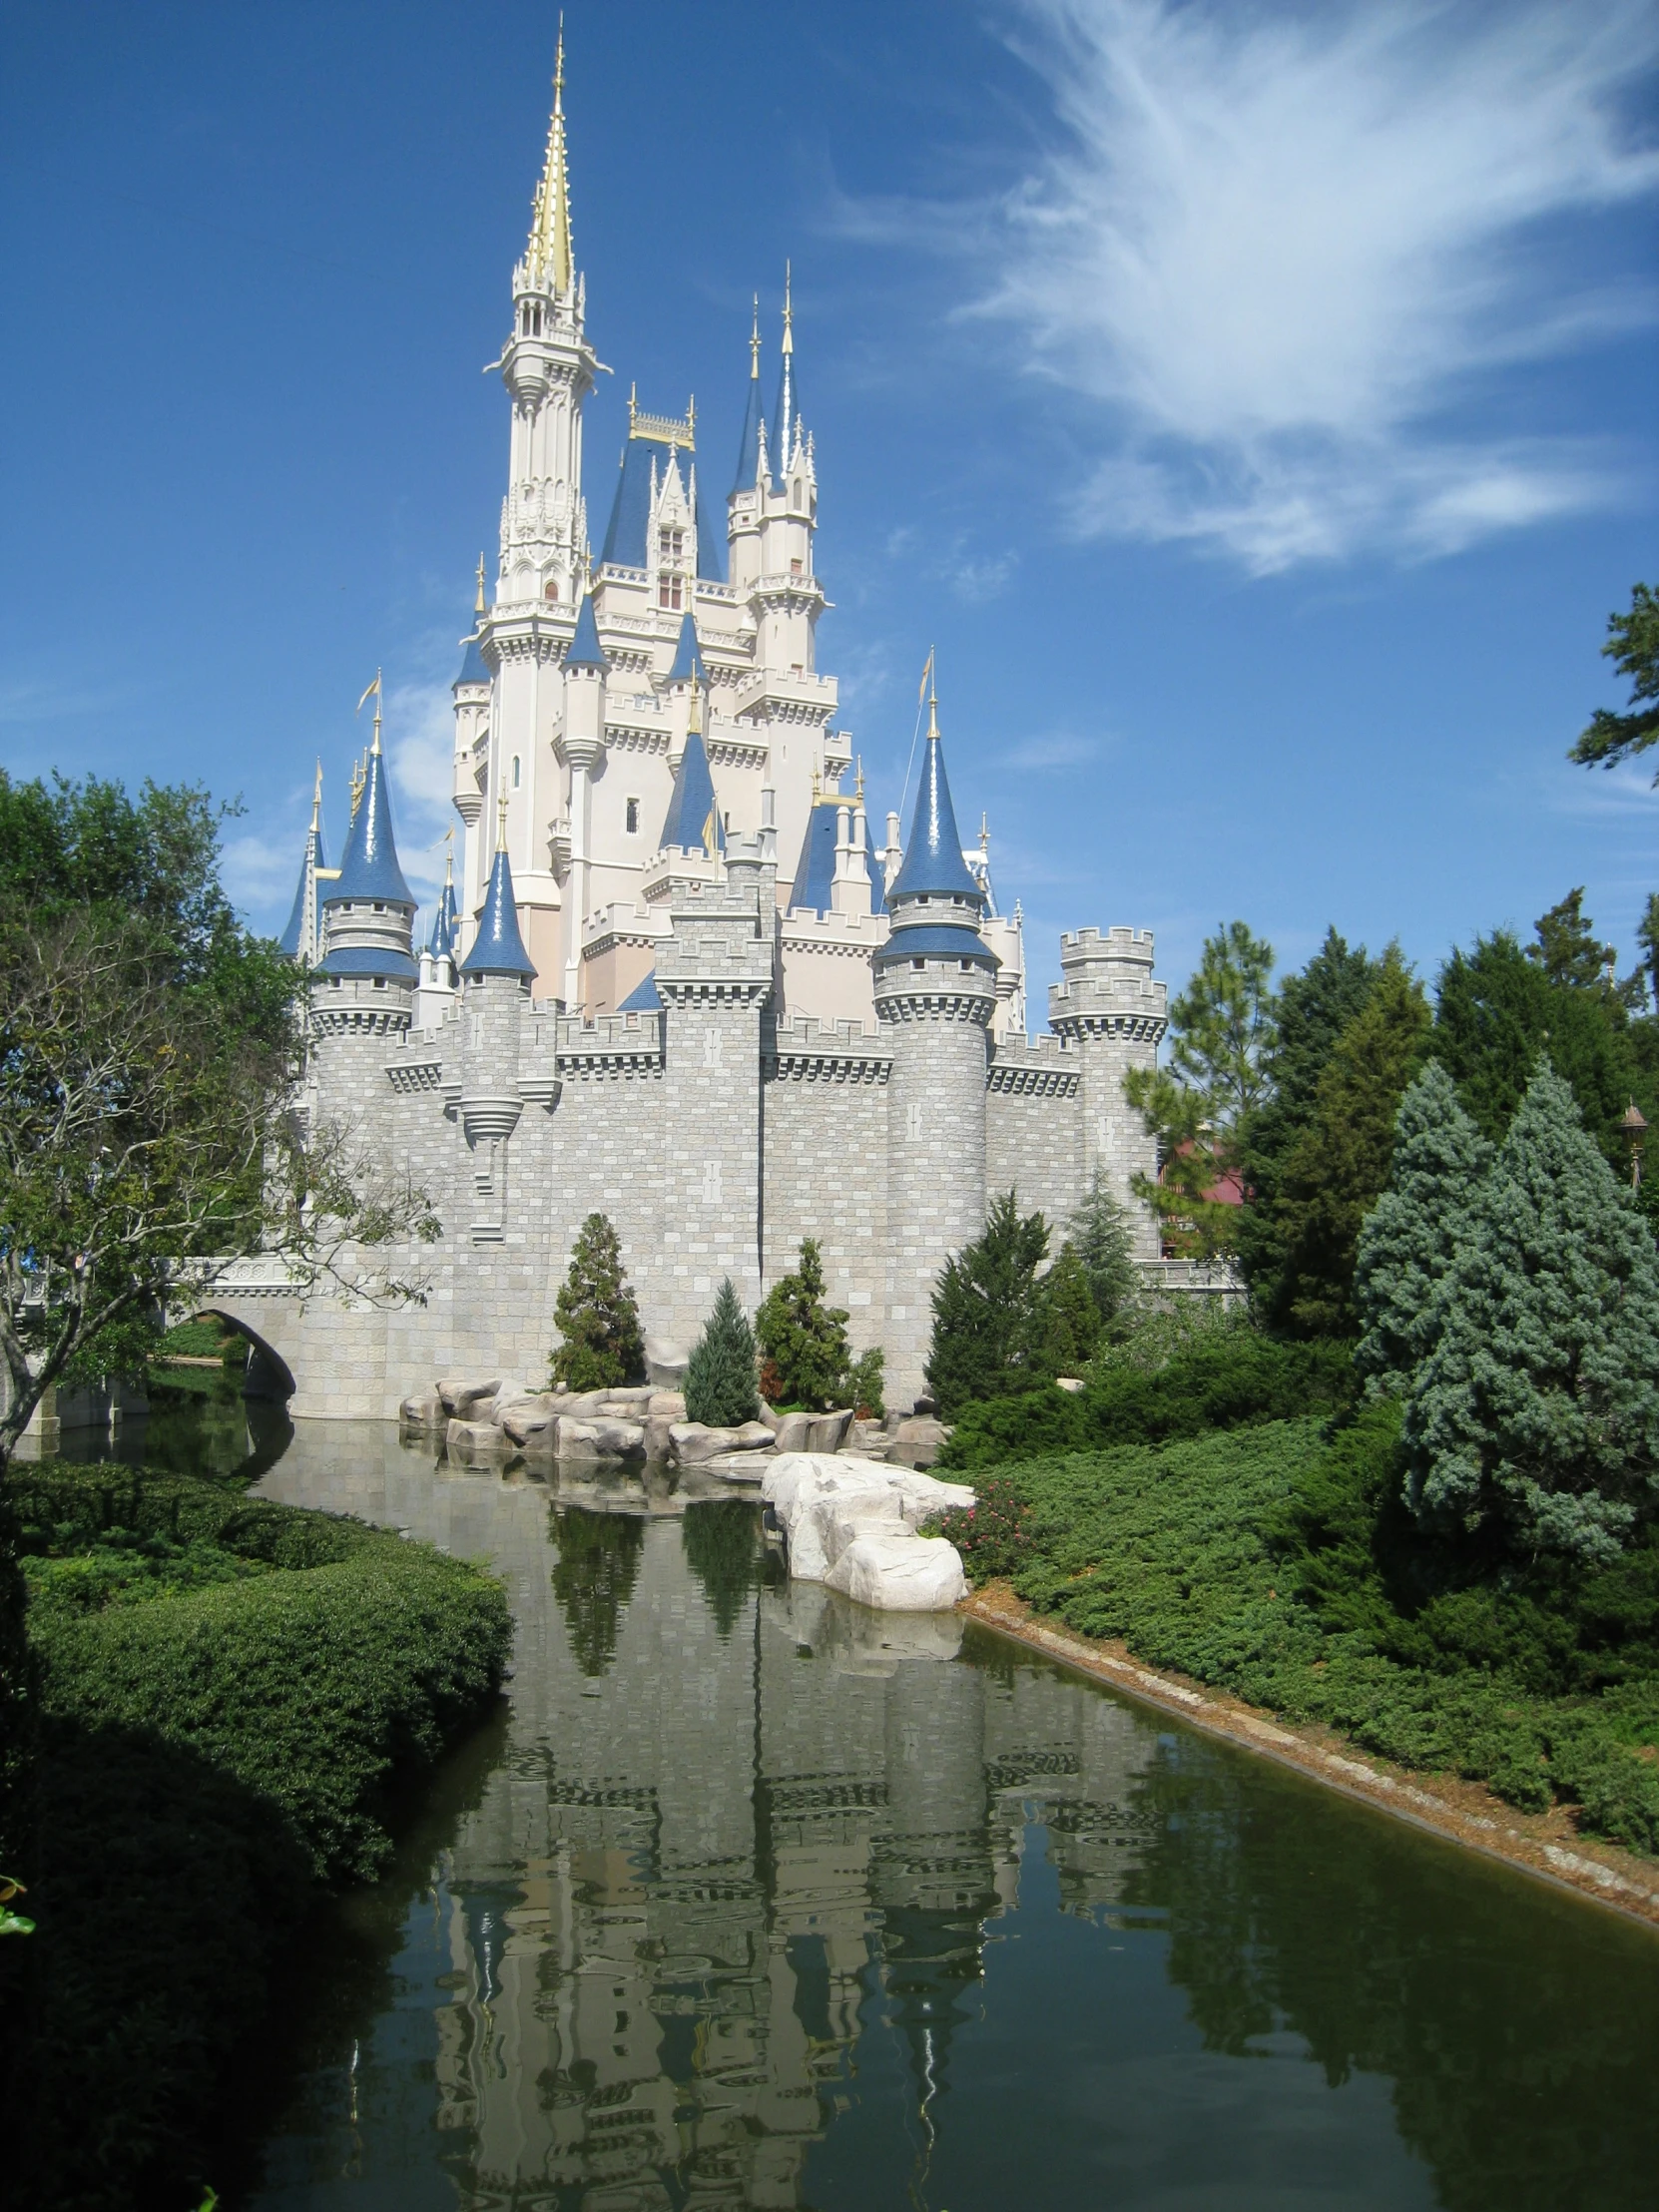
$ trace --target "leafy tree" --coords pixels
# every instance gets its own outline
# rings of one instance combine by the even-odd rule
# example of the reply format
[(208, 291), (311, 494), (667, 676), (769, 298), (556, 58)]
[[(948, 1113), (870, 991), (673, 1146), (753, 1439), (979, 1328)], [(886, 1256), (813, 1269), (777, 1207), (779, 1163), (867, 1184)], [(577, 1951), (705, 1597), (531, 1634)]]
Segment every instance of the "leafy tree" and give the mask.
[(1134, 1230), (1128, 1211), (1113, 1194), (1103, 1171), (1097, 1168), (1088, 1192), (1069, 1222), (1069, 1244), (1086, 1277), (1099, 1329), (1121, 1328), (1138, 1298), (1140, 1279), (1134, 1257)]
[(1238, 1234), (1238, 1207), (1205, 1196), (1237, 1168), (1241, 1134), (1252, 1112), (1269, 1094), (1268, 1062), (1276, 1039), (1277, 1006), (1270, 981), (1274, 960), (1273, 948), (1236, 919), (1205, 941), (1199, 967), (1170, 1009), (1171, 1049), (1167, 1066), (1128, 1073), (1124, 1093), (1159, 1140), (1160, 1172), (1156, 1182), (1139, 1177), (1133, 1187), (1158, 1214), (1168, 1243), (1206, 1259), (1234, 1250)]
[(1042, 1304), (1037, 1272), (1048, 1252), (1049, 1230), (1040, 1212), (1021, 1218), (1012, 1189), (990, 1205), (984, 1234), (949, 1260), (932, 1295), (933, 1333), (926, 1377), (941, 1415), (949, 1419), (961, 1404), (1031, 1387), (1041, 1378)]
[(1601, 945), (1595, 938), (1592, 924), (1582, 911), (1584, 887), (1578, 885), (1534, 923), (1536, 942), (1526, 948), (1526, 957), (1541, 968), (1552, 984), (1574, 988), (1596, 988), (1605, 986), (1606, 971), (1616, 956), (1615, 947)]
[(758, 1417), (757, 1353), (754, 1334), (730, 1277), (723, 1281), (711, 1317), (690, 1356), (685, 1390), (688, 1419), (714, 1426), (735, 1426)]
[(1378, 970), (1363, 946), (1352, 950), (1333, 925), (1320, 950), (1300, 972), (1287, 978), (1279, 991), (1275, 1043), (1266, 1061), (1271, 1091), (1251, 1112), (1240, 1131), (1239, 1167), (1247, 1198), (1237, 1225), (1239, 1266), (1254, 1294), (1268, 1307), (1279, 1302), (1279, 1281), (1286, 1263), (1287, 1225), (1278, 1208), (1287, 1160), (1314, 1116), (1318, 1086), (1339, 1037), (1369, 998)]
[(1650, 1102), (1655, 1094), (1638, 1066), (1624, 1007), (1613, 993), (1551, 983), (1541, 963), (1528, 958), (1512, 934), (1501, 931), (1477, 941), (1471, 953), (1455, 950), (1440, 971), (1432, 1049), (1456, 1082), (1463, 1105), (1487, 1139), (1500, 1143), (1526, 1088), (1539, 1054), (1545, 1052), (1576, 1098), (1585, 1125), (1611, 1164), (1622, 1168), (1627, 1156), (1619, 1121), (1633, 1095)]
[(1040, 1286), (1038, 1368), (1045, 1377), (1082, 1378), (1101, 1334), (1101, 1323), (1088, 1275), (1071, 1243), (1064, 1244)]
[(820, 1245), (810, 1236), (801, 1242), (799, 1270), (780, 1279), (761, 1304), (755, 1330), (765, 1364), (763, 1372), (769, 1402), (821, 1409), (845, 1401), (836, 1394), (845, 1387), (849, 1359), (846, 1310), (827, 1308), (824, 1303), (825, 1281)]
[(1609, 768), (1659, 742), (1659, 596), (1645, 583), (1633, 587), (1630, 612), (1608, 617), (1608, 639), (1600, 650), (1632, 684), (1630, 708), (1624, 715), (1598, 708), (1567, 756), (1572, 762)]
[(1424, 1523), (1462, 1527), (1488, 1548), (1532, 1556), (1545, 1551), (1605, 1562), (1659, 1499), (1659, 1268), (1648, 1232), (1586, 1132), (1569, 1086), (1541, 1059), (1490, 1173), (1481, 1183), (1436, 1294), (1433, 1347), (1415, 1371), (1405, 1408), (1410, 1503)]
[(1285, 1162), (1283, 1193), (1277, 1203), (1287, 1256), (1269, 1310), (1269, 1320), (1309, 1336), (1348, 1336), (1358, 1329), (1351, 1289), (1362, 1222), (1385, 1185), (1392, 1157), (1394, 1112), (1427, 1047), (1430, 1019), (1420, 983), (1411, 977), (1394, 945), (1380, 963), (1370, 998), (1340, 1036), (1317, 1087), (1313, 1116)]
[(607, 1216), (596, 1211), (587, 1217), (578, 1235), (566, 1280), (558, 1293), (555, 1318), (563, 1340), (551, 1358), (551, 1379), (554, 1388), (581, 1391), (633, 1383), (645, 1375), (644, 1349), (637, 1306), (623, 1270), (617, 1231)]
[(1434, 1341), (1434, 1294), (1463, 1235), (1468, 1210), (1491, 1161), (1492, 1149), (1463, 1110), (1443, 1065), (1430, 1060), (1406, 1090), (1395, 1118), (1393, 1158), (1387, 1187), (1363, 1224), (1356, 1258), (1354, 1301), (1364, 1333), (1355, 1354), (1355, 1365), (1373, 1394), (1399, 1395)]

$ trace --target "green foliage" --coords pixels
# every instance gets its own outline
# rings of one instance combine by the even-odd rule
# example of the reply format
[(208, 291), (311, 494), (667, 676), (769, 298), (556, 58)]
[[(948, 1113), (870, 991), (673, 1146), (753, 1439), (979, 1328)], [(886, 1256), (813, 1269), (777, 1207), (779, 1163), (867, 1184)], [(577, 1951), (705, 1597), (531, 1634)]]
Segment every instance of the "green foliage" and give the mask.
[(1584, 1130), (1570, 1090), (1542, 1061), (1491, 1170), (1478, 1189), (1436, 1296), (1434, 1345), (1412, 1376), (1406, 1413), (1413, 1505), (1426, 1522), (1477, 1530), (1498, 1549), (1529, 1557), (1542, 1550), (1601, 1560), (1612, 1558), (1636, 1522), (1659, 1502), (1659, 1266), (1646, 1227)]
[(1430, 1021), (1421, 986), (1410, 976), (1395, 946), (1389, 946), (1377, 970), (1367, 1003), (1342, 1032), (1318, 1081), (1312, 1114), (1284, 1162), (1278, 1206), (1285, 1256), (1267, 1308), (1270, 1322), (1310, 1336), (1352, 1336), (1358, 1329), (1352, 1294), (1356, 1254), (1362, 1222), (1386, 1183), (1392, 1153), (1395, 1110), (1426, 1049)]
[(1087, 1390), (1072, 1394), (1050, 1386), (962, 1407), (939, 1458), (940, 1469), (975, 1470), (1054, 1452), (1089, 1450), (1131, 1442), (1152, 1443), (1226, 1427), (1287, 1418), (1318, 1408), (1336, 1409), (1348, 1402), (1352, 1387), (1348, 1349), (1340, 1344), (1278, 1342), (1245, 1324), (1205, 1329), (1151, 1371), (1122, 1360), (1098, 1367)]
[(1174, 1250), (1208, 1260), (1233, 1251), (1239, 1233), (1239, 1208), (1205, 1195), (1238, 1167), (1241, 1139), (1253, 1112), (1270, 1093), (1269, 1064), (1277, 1036), (1277, 1004), (1271, 986), (1274, 949), (1236, 920), (1205, 941), (1199, 967), (1170, 1009), (1171, 1047), (1167, 1066), (1129, 1071), (1124, 1080), (1124, 1094), (1159, 1140), (1159, 1180), (1137, 1179), (1135, 1190), (1158, 1213), (1166, 1243)]
[(689, 1506), (681, 1520), (684, 1556), (702, 1584), (720, 1638), (729, 1639), (749, 1597), (758, 1584), (762, 1569), (756, 1510), (745, 1498), (699, 1500)]
[(1526, 948), (1526, 956), (1557, 986), (1584, 989), (1604, 988), (1608, 971), (1616, 957), (1615, 947), (1598, 942), (1589, 919), (1583, 912), (1584, 886), (1577, 886), (1535, 922), (1535, 943)]
[(970, 1580), (977, 1584), (1018, 1574), (1031, 1560), (1030, 1509), (1014, 1485), (1005, 1478), (993, 1477), (977, 1485), (974, 1505), (948, 1509), (930, 1523), (927, 1532), (944, 1537), (958, 1549)]
[(1302, 971), (1287, 978), (1278, 993), (1275, 1042), (1264, 1063), (1272, 1088), (1253, 1109), (1240, 1130), (1238, 1165), (1247, 1196), (1237, 1227), (1238, 1263), (1255, 1297), (1272, 1306), (1286, 1259), (1288, 1228), (1278, 1208), (1286, 1163), (1314, 1116), (1318, 1086), (1338, 1039), (1369, 999), (1378, 970), (1363, 946), (1353, 950), (1332, 926), (1321, 948)]
[[(1335, 1432), (1308, 1417), (1174, 1442), (1044, 1458), (1008, 1468), (1002, 1519), (1019, 1531), (1014, 1587), (1034, 1607), (1088, 1636), (1122, 1639), (1138, 1657), (1223, 1688), (1296, 1721), (1323, 1723), (1401, 1765), (1477, 1778), (1521, 1807), (1541, 1809), (1558, 1797), (1575, 1804), (1584, 1827), (1651, 1853), (1659, 1844), (1659, 1550), (1647, 1543), (1606, 1569), (1549, 1567), (1499, 1584), (1472, 1578), (1469, 1562), (1423, 1539), (1400, 1507), (1399, 1407), (1383, 1399)], [(963, 1554), (971, 1580), (1006, 1571), (995, 1547)]]
[(1621, 715), (1599, 708), (1568, 754), (1571, 762), (1609, 767), (1651, 747), (1659, 738), (1659, 596), (1645, 583), (1634, 585), (1629, 613), (1609, 616), (1609, 637), (1600, 650), (1632, 684), (1630, 710)]
[(1398, 1394), (1432, 1344), (1437, 1325), (1434, 1294), (1463, 1235), (1468, 1210), (1491, 1161), (1492, 1149), (1463, 1110), (1444, 1066), (1431, 1060), (1405, 1091), (1395, 1119), (1394, 1153), (1388, 1186), (1363, 1224), (1355, 1270), (1355, 1305), (1364, 1334), (1355, 1354), (1355, 1368), (1373, 1389)]
[(637, 1579), (643, 1553), (644, 1523), (638, 1516), (570, 1507), (555, 1511), (554, 1530), (559, 1556), (551, 1577), (575, 1657), (585, 1676), (602, 1679), (614, 1659), (619, 1625)]
[(849, 1367), (842, 1402), (849, 1404), (858, 1416), (879, 1419), (884, 1417), (884, 1352), (879, 1348), (870, 1348), (854, 1358)]
[(1140, 1281), (1134, 1258), (1134, 1231), (1128, 1211), (1113, 1194), (1104, 1171), (1097, 1167), (1087, 1193), (1068, 1223), (1068, 1240), (1086, 1276), (1100, 1328), (1114, 1334), (1120, 1331), (1138, 1296)]
[(585, 1391), (631, 1384), (644, 1379), (644, 1349), (637, 1306), (623, 1269), (618, 1234), (608, 1217), (596, 1211), (587, 1217), (578, 1235), (567, 1277), (557, 1296), (555, 1317), (562, 1341), (551, 1358), (551, 1380), (554, 1389)]
[(1254, 1330), (1257, 1326), (1241, 1302), (1230, 1302), (1210, 1293), (1178, 1293), (1140, 1300), (1122, 1315), (1119, 1328), (1102, 1338), (1088, 1377), (1098, 1382), (1122, 1368), (1150, 1375), (1166, 1365), (1174, 1356), (1200, 1343)]
[(1070, 1242), (1063, 1245), (1047, 1275), (1040, 1280), (1036, 1368), (1049, 1377), (1081, 1378), (1092, 1357), (1101, 1331), (1101, 1319), (1091, 1288), (1090, 1279)]
[(782, 1277), (765, 1298), (757, 1316), (755, 1332), (766, 1366), (770, 1401), (821, 1410), (843, 1402), (849, 1362), (846, 1310), (824, 1305), (825, 1280), (820, 1247), (810, 1236), (801, 1242), (799, 1270)]
[(948, 1261), (932, 1294), (933, 1328), (926, 1378), (942, 1418), (950, 1419), (963, 1404), (1026, 1388), (1042, 1375), (1043, 1312), (1037, 1272), (1047, 1253), (1049, 1231), (1040, 1213), (1021, 1218), (1012, 1189), (990, 1205), (983, 1234)]
[(714, 1426), (734, 1426), (758, 1417), (757, 1351), (754, 1334), (730, 1278), (724, 1280), (710, 1319), (690, 1356), (685, 1390), (688, 1419)]

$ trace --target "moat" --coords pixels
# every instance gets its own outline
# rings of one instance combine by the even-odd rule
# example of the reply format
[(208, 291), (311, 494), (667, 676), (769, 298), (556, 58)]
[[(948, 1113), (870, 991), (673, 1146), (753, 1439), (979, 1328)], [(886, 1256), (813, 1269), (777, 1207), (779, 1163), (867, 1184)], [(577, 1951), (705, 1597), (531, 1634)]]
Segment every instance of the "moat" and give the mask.
[(380, 1424), (303, 1423), (264, 1439), (262, 1492), (385, 1523), (494, 1564), (509, 1584), (519, 1634), (506, 1711), (431, 1778), (391, 1877), (331, 1913), (307, 1965), (307, 2014), (280, 2111), (262, 2118), (261, 2212), (385, 2212), (457, 2206), (612, 2212), (747, 2206), (970, 2212), (1041, 2208), (1629, 2207), (1650, 2201), (1659, 2160), (1659, 1942), (1646, 1931), (1404, 1827), (1106, 1692), (960, 1621), (877, 1616), (778, 1575), (747, 1502), (694, 1504), (624, 1482), (573, 1489), (434, 1464)]

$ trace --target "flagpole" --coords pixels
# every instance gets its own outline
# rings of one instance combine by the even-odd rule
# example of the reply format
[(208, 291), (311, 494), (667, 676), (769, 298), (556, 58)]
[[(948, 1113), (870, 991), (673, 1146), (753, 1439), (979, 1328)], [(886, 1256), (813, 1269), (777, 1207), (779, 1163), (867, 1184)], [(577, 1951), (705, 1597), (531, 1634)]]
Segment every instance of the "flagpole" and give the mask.
[(910, 748), (901, 795), (900, 807), (898, 811), (901, 832), (907, 796), (909, 778), (913, 767), (913, 757), (919, 733), (922, 707), (925, 701), (929, 679), (933, 671), (934, 649), (930, 647), (918, 691), (918, 703)]

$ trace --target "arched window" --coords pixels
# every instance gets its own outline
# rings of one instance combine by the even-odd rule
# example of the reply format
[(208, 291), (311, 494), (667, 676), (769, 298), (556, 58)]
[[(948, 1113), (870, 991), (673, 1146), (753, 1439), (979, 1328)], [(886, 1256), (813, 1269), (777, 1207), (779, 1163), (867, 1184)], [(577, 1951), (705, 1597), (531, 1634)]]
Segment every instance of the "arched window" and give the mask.
[(517, 790), (520, 786), (521, 766), (519, 757), (515, 755), (512, 759), (511, 774), (512, 789)]
[(556, 602), (560, 598), (559, 586), (556, 580), (550, 578), (544, 586), (544, 596), (547, 601)]
[(630, 797), (625, 801), (625, 827), (628, 834), (638, 834), (640, 826), (640, 802), (638, 798)]

